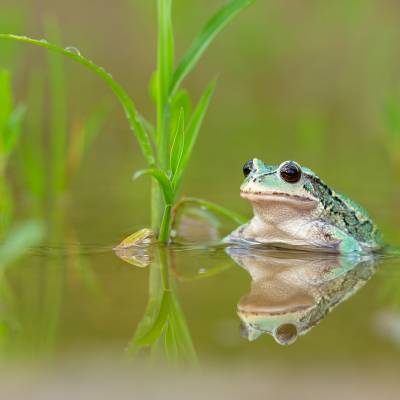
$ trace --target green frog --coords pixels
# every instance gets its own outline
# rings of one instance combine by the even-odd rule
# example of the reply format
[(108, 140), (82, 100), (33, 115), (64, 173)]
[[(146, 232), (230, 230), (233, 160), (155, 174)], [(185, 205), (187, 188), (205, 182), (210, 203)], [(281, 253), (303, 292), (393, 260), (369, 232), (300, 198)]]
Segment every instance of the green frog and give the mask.
[(364, 209), (345, 196), (333, 190), (320, 179), (312, 170), (300, 166), (296, 161), (286, 161), (278, 166), (268, 165), (256, 158), (247, 162), (243, 168), (245, 179), (240, 189), (241, 195), (253, 205), (254, 217), (247, 223), (241, 226), (228, 236), (227, 242), (243, 242), (251, 244), (261, 243), (281, 247), (293, 247), (306, 250), (324, 250), (337, 253), (374, 252), (382, 249), (383, 243), (381, 234)]

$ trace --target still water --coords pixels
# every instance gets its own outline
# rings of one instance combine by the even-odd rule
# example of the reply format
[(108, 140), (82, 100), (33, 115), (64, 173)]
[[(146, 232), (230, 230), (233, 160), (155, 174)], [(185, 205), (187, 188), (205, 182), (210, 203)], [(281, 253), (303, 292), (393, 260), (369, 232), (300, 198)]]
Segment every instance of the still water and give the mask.
[(34, 362), (51, 359), (57, 361), (75, 354), (84, 359), (96, 353), (131, 359), (143, 358), (199, 363), (213, 361), (240, 365), (245, 360), (257, 363), (301, 364), (356, 364), (374, 360), (388, 365), (398, 360), (400, 348), (400, 299), (398, 288), (400, 282), (399, 261), (396, 257), (355, 256), (351, 257), (271, 249), (249, 249), (238, 247), (189, 245), (166, 248), (155, 245), (132, 248), (115, 252), (112, 247), (72, 242), (64, 244), (35, 247), (19, 262), (6, 268), (1, 280), (1, 350), (5, 359), (27, 360)]

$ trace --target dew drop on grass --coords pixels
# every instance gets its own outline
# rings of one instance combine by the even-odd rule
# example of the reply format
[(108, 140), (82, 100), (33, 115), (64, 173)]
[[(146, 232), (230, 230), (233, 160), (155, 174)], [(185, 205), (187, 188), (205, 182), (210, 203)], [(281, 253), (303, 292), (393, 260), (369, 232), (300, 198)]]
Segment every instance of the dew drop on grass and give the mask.
[(71, 46), (67, 46), (66, 48), (65, 46), (65, 51), (66, 51), (73, 54), (80, 56), (81, 54), (78, 48)]
[(48, 41), (45, 39), (40, 39), (39, 41), (44, 44), (48, 44)]

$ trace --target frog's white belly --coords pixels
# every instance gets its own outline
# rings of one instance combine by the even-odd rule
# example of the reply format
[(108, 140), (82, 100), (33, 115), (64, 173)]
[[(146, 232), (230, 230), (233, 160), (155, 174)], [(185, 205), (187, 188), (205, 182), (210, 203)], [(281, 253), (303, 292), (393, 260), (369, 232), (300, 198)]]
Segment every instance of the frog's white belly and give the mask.
[(324, 240), (320, 224), (299, 218), (293, 218), (284, 220), (280, 222), (266, 222), (262, 220), (257, 216), (254, 216), (251, 221), (235, 230), (226, 240), (245, 241), (278, 245), (302, 247), (306, 248), (311, 247), (332, 247), (334, 243)]

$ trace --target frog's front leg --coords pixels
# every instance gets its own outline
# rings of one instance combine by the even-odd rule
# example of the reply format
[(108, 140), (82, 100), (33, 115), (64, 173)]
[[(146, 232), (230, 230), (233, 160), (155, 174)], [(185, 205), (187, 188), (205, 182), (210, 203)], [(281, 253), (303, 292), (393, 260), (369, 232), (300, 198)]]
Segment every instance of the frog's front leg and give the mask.
[(325, 243), (325, 246), (333, 249), (333, 250), (343, 254), (345, 254), (357, 252), (361, 252), (363, 249), (359, 241), (352, 236), (335, 226), (318, 221), (319, 222), (315, 222), (314, 226), (321, 241)]

